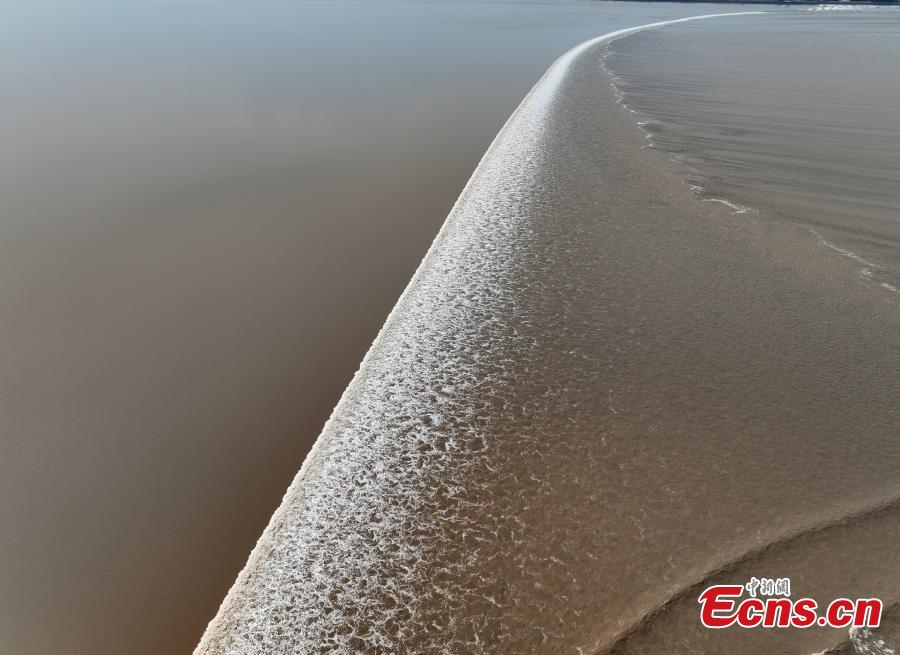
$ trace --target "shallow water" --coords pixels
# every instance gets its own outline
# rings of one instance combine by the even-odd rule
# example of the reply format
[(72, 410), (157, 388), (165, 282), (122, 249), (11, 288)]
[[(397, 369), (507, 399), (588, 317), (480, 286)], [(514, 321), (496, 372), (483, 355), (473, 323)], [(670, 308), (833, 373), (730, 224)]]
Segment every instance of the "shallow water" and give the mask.
[(735, 211), (760, 212), (771, 219), (798, 221), (813, 228), (823, 241), (856, 260), (860, 274), (900, 291), (900, 17), (898, 8), (853, 6), (809, 9), (750, 17), (710, 29), (696, 24), (680, 24), (665, 30), (644, 33), (615, 42), (606, 60), (626, 103), (644, 124), (654, 146), (674, 156), (704, 199), (730, 202)]

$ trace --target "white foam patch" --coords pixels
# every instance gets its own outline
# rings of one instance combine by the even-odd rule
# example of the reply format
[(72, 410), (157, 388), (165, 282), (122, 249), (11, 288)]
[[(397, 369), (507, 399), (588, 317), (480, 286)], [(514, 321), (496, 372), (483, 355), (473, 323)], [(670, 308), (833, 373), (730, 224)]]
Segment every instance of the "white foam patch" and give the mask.
[(850, 643), (854, 650), (859, 655), (895, 655), (895, 650), (888, 645), (879, 635), (872, 630), (867, 628), (851, 629), (849, 636)]
[(857, 11), (877, 9), (878, 7), (867, 5), (834, 4), (833, 4), (824, 4), (802, 9), (800, 11), (815, 12), (819, 12), (826, 11), (830, 12), (845, 11)]

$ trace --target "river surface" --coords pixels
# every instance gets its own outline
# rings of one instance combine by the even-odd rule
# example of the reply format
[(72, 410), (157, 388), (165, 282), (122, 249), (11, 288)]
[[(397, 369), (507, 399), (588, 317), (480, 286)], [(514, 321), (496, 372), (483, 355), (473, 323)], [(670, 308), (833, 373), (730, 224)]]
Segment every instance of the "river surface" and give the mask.
[(199, 1), (76, 0), (63, 3), (38, 1), (0, 4), (0, 613), (0, 652), (11, 655), (188, 653), (200, 637), (365, 352), (495, 133), (551, 62), (576, 43), (619, 27), (720, 9), (705, 6), (584, 2)]
[[(638, 33), (591, 41), (556, 60), (493, 142), (341, 400), (198, 649), (202, 655), (268, 653), (637, 654), (894, 653), (900, 594), (900, 294), (892, 281), (897, 217), (896, 60), (880, 61), (845, 85), (863, 59), (894, 56), (897, 23), (894, 9), (801, 11), (704, 17), (695, 21), (656, 23)], [(708, 630), (700, 625), (697, 598), (712, 583), (742, 584), (754, 578), (791, 580), (790, 594), (826, 604), (837, 597), (880, 597), (888, 608), (880, 630), (850, 633), (832, 628)], [(695, 15), (723, 12), (688, 4)]]
[(900, 10), (892, 7), (832, 6), (747, 17), (739, 22), (724, 22), (711, 29), (708, 24), (682, 23), (664, 30), (648, 31), (613, 43), (605, 60), (628, 107), (634, 111), (655, 146), (670, 154), (690, 179), (694, 190), (708, 201), (728, 202), (735, 211), (802, 223), (839, 252), (857, 260), (861, 273), (900, 293), (900, 77)]

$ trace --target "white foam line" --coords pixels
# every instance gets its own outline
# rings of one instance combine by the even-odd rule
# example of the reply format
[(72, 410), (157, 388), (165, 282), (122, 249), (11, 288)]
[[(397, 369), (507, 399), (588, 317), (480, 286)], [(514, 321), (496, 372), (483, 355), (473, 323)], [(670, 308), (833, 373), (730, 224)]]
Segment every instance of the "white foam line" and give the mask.
[[(878, 266), (853, 252), (840, 247), (831, 243), (825, 239), (814, 229), (810, 228), (810, 230), (816, 237), (821, 244), (844, 256), (860, 263), (867, 267), (878, 268)], [(871, 271), (869, 271), (867, 276), (871, 277)]]
[[(538, 109), (543, 113), (549, 111), (552, 100), (573, 63), (585, 52), (602, 43), (609, 42), (639, 32), (686, 22), (736, 16), (759, 15), (769, 13), (765, 11), (748, 11), (700, 15), (651, 23), (613, 31), (586, 41), (569, 50), (557, 59), (523, 99), (497, 134), (474, 170), (425, 255), (386, 320), (363, 359), (354, 380), (365, 367), (365, 363), (369, 360), (381, 335), (418, 281), (447, 229), (448, 225), (459, 210), (474, 183), (483, 173), (494, 152), (515, 121), (528, 110), (535, 111), (529, 105), (540, 102)], [(321, 444), (317, 439), (297, 476), (299, 480)], [(347, 393), (346, 389), (336, 407), (340, 407)], [(333, 421), (334, 411), (325, 426)]]
[[(701, 15), (656, 22), (614, 31), (583, 42), (565, 53), (555, 61), (515, 109), (494, 139), (477, 165), (421, 262), (387, 318), (384, 325), (389, 324), (398, 308), (403, 305), (403, 300), (411, 291), (437, 246), (450, 221), (458, 211), (470, 188), (482, 173), (493, 152), (509, 130), (512, 123), (520, 117), (533, 102), (541, 102), (540, 109), (545, 112), (549, 109), (551, 101), (572, 64), (586, 51), (602, 43), (612, 41), (639, 32), (676, 24), (699, 20), (736, 16), (758, 15), (768, 13), (764, 11), (749, 11)], [(370, 356), (374, 347), (370, 347), (363, 359), (363, 364)]]
[[(480, 161), (411, 279), (398, 300), (363, 359), (359, 369), (342, 395), (321, 433), (326, 434), (337, 422), (345, 405), (350, 403), (354, 390), (359, 388), (387, 330), (396, 320), (396, 314), (402, 310), (411, 310), (405, 302), (424, 275), (450, 231), (449, 226), (464, 213), (463, 209), (476, 184), (490, 188), (502, 186), (502, 179), (495, 179), (494, 157), (502, 159), (502, 154), (511, 144), (527, 152), (541, 136), (542, 123), (552, 110), (553, 102), (572, 65), (587, 51), (599, 44), (642, 31), (685, 22), (723, 17), (762, 14), (768, 12), (753, 11), (702, 15), (651, 23), (614, 31), (589, 40), (573, 48), (557, 59), (515, 110), (495, 138)], [(272, 544), (277, 542), (277, 533), (291, 520), (287, 518), (292, 505), (302, 503), (304, 496), (304, 482), (326, 454), (321, 436), (315, 443), (245, 564), (208, 627), (195, 652), (209, 651), (221, 635), (219, 629), (228, 630), (227, 613), (240, 602), (242, 588), (252, 588), (254, 584), (254, 570), (264, 562)], [(527, 135), (530, 143), (521, 140), (523, 134)], [(534, 129), (522, 130), (526, 126)], [(508, 136), (511, 143), (505, 143)]]
[(524, 105), (536, 91), (545, 97), (556, 92), (573, 62), (577, 60), (584, 52), (602, 43), (612, 41), (639, 32), (666, 26), (698, 20), (735, 16), (757, 15), (768, 13), (763, 11), (750, 11), (701, 15), (656, 22), (615, 31), (602, 35), (584, 42), (573, 48), (560, 57), (551, 67), (526, 98), (513, 115), (521, 111)]
[[(769, 13), (764, 11), (751, 11), (749, 12), (740, 12), (704, 15), (651, 24), (634, 28), (625, 29), (605, 35), (581, 45), (577, 49), (589, 47), (601, 42), (610, 42), (636, 32), (681, 22), (711, 18), (730, 16), (755, 15)], [(617, 85), (619, 79), (605, 64), (606, 54), (601, 60), (601, 65), (604, 69), (609, 74), (618, 104), (633, 114), (638, 115), (637, 111), (628, 106), (625, 100), (625, 95)], [(702, 201), (721, 203), (732, 209), (734, 214), (760, 213), (756, 209), (736, 204), (724, 199), (709, 198)], [(641, 146), (641, 150), (657, 148), (653, 141), (653, 135), (650, 130), (646, 130), (645, 138), (649, 143)], [(706, 191), (704, 187), (694, 184), (690, 184), (690, 188), (694, 193), (701, 194)], [(638, 127), (644, 128), (652, 122), (651, 120), (637, 120)], [(676, 156), (669, 159), (675, 163), (680, 163), (680, 158)]]
[[(763, 14), (768, 12), (760, 11), (719, 14), (712, 14), (650, 24), (634, 28), (630, 28), (607, 34), (582, 44), (560, 58), (554, 66), (560, 63), (567, 57), (575, 53), (574, 58), (584, 50), (602, 42), (609, 42), (639, 31), (692, 20), (729, 16)], [(820, 243), (828, 248), (865, 266), (860, 273), (861, 277), (871, 279), (875, 277), (871, 269), (880, 269), (877, 265), (850, 251), (830, 243), (815, 230), (810, 228)], [(720, 203), (732, 209), (734, 214), (758, 213), (758, 210), (723, 199), (707, 198), (702, 201)], [(862, 9), (862, 6), (853, 6), (817, 5), (819, 6), (803, 9), (807, 11), (823, 11)], [(637, 113), (624, 103), (624, 93), (614, 85), (618, 79), (607, 69), (612, 79), (618, 102), (632, 113)], [(879, 284), (884, 289), (900, 294), (900, 288), (883, 281)], [(699, 194), (705, 191), (704, 187), (694, 184), (689, 184), (690, 190)], [(640, 120), (636, 123), (643, 128), (652, 121)], [(655, 147), (652, 143), (640, 147), (643, 149), (651, 149)], [(647, 134), (647, 140), (652, 139), (652, 134)], [(674, 157), (671, 161), (678, 162)]]
[[(820, 244), (844, 256), (861, 264), (865, 267), (860, 271), (860, 276), (866, 279), (877, 279), (872, 269), (881, 270), (878, 265), (864, 258), (849, 250), (840, 247), (826, 240), (819, 232), (812, 228), (808, 228), (815, 236)], [(895, 293), (900, 293), (900, 288), (885, 282), (880, 282), (880, 286)]]
[(869, 5), (818, 5), (814, 7), (801, 9), (801, 11), (813, 12), (830, 11), (858, 11), (865, 10), (878, 9), (881, 7)]
[(703, 199), (703, 202), (713, 202), (722, 204), (733, 210), (733, 214), (758, 213), (757, 211), (749, 207), (744, 206), (722, 199), (713, 198)]

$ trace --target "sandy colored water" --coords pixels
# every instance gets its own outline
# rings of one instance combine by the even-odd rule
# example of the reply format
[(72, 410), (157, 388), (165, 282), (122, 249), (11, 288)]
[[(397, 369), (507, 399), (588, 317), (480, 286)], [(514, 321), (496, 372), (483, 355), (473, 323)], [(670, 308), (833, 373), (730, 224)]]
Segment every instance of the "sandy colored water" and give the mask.
[(900, 11), (895, 7), (847, 6), (821, 11), (803, 7), (785, 14), (767, 13), (711, 31), (686, 23), (668, 30), (642, 34), (613, 43), (604, 63), (612, 70), (625, 103), (643, 123), (653, 145), (669, 154), (706, 201), (729, 201), (737, 211), (760, 213), (774, 221), (792, 221), (806, 225), (822, 240), (855, 261), (860, 275), (900, 291), (900, 95), (900, 39)]
[(134, 655), (189, 652), (196, 644), (370, 344), (494, 134), (549, 63), (575, 43), (617, 27), (691, 13), (693, 6), (591, 2), (503, 2), (309, 1), (219, 2), (78, 0), (64, 3), (5, 3), (0, 16), (0, 362), (0, 653), (18, 655), (126, 653)]
[[(858, 275), (855, 261), (822, 244), (804, 225), (736, 213), (693, 192), (683, 174), (660, 150), (644, 149), (645, 135), (620, 103), (601, 64), (602, 44), (576, 51), (552, 67), (495, 141), (366, 358), (197, 653), (385, 652), (502, 653), (809, 653), (854, 646), (846, 633), (818, 628), (804, 631), (706, 631), (697, 622), (696, 594), (713, 581), (743, 582), (750, 576), (791, 577), (795, 596), (878, 596), (893, 607), (900, 593), (898, 552), (900, 337), (897, 295)], [(703, 21), (736, 25), (744, 16)]]

